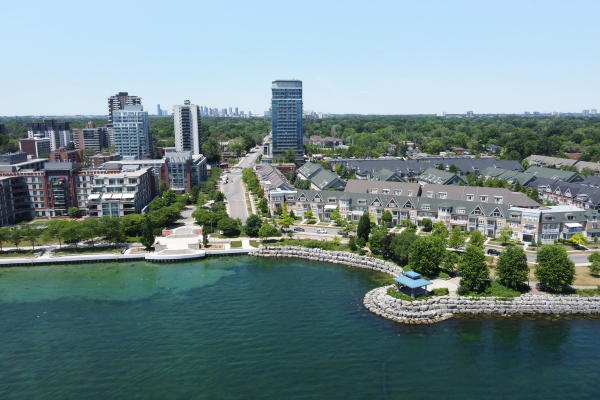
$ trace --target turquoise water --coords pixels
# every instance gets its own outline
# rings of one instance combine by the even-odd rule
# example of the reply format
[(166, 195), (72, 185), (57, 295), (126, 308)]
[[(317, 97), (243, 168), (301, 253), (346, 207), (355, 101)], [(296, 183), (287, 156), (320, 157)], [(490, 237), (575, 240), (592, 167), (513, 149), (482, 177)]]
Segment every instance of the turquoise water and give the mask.
[(361, 306), (364, 293), (378, 285), (370, 273), (356, 269), (301, 260), (234, 257), (177, 264), (156, 264), (140, 263), (2, 269), (0, 273), (0, 399), (301, 399), (309, 398), (472, 399), (596, 399), (600, 397), (598, 374), (600, 370), (600, 318), (510, 319), (455, 318), (436, 325), (406, 326), (378, 318)]

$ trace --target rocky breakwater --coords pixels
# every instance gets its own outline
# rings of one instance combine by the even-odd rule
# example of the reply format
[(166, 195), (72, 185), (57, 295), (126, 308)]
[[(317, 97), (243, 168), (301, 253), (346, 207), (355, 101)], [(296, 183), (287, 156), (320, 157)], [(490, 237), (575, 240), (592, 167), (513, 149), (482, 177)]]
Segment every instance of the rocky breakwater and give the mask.
[(250, 255), (261, 257), (280, 257), (299, 258), (317, 261), (328, 262), (336, 264), (340, 264), (382, 272), (388, 273), (394, 276), (400, 276), (403, 272), (402, 268), (393, 263), (365, 256), (362, 256), (352, 253), (340, 251), (332, 251), (307, 248), (299, 246), (265, 246), (261, 245), (258, 250)]
[(364, 306), (377, 315), (397, 322), (413, 324), (426, 324), (438, 322), (450, 318), (455, 314), (498, 314), (502, 315), (519, 314), (600, 314), (600, 296), (594, 297), (583, 297), (575, 295), (524, 295), (513, 299), (489, 297), (485, 298), (476, 298), (456, 296), (443, 296), (421, 301), (408, 301), (395, 298), (387, 294), (388, 287), (381, 287), (368, 292), (364, 299)]

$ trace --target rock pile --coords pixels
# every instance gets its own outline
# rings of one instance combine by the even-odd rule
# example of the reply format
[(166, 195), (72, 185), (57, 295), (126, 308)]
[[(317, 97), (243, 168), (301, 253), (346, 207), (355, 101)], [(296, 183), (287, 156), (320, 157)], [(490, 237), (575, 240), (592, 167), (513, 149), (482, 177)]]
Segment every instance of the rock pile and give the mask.
[(265, 246), (261, 245), (257, 251), (250, 254), (258, 257), (282, 257), (299, 258), (317, 261), (328, 262), (373, 270), (388, 273), (394, 276), (400, 276), (403, 271), (401, 267), (393, 263), (369, 257), (341, 251), (330, 251), (318, 249), (312, 249), (299, 246)]
[(367, 293), (364, 299), (364, 306), (377, 315), (398, 322), (413, 324), (427, 324), (441, 321), (450, 318), (455, 314), (600, 314), (600, 296), (592, 297), (582, 297), (575, 295), (524, 295), (513, 299), (489, 297), (481, 298), (443, 296), (421, 301), (407, 301), (391, 297), (386, 293), (389, 286), (375, 289)]

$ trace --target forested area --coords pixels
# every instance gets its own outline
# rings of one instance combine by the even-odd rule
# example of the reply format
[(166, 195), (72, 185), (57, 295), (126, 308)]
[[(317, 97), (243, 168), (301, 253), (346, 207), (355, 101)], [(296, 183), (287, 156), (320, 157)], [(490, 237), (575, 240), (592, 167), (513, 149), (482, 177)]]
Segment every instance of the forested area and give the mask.
[[(346, 150), (324, 151), (314, 146), (307, 146), (307, 153), (336, 154), (343, 157), (377, 157), (382, 154), (402, 155), (404, 141), (417, 143), (421, 151), (431, 154), (449, 150), (452, 146), (465, 148), (475, 153), (485, 152), (486, 146), (493, 144), (504, 147), (500, 156), (504, 159), (522, 160), (532, 154), (567, 157), (563, 153), (582, 152), (581, 160), (596, 161), (600, 155), (600, 117), (548, 116), (517, 116), (464, 118), (403, 116), (364, 116), (362, 117), (340, 117), (321, 119), (306, 119), (304, 123), (305, 135), (331, 136), (343, 139), (350, 148)], [(390, 151), (390, 145), (397, 145), (396, 151)]]

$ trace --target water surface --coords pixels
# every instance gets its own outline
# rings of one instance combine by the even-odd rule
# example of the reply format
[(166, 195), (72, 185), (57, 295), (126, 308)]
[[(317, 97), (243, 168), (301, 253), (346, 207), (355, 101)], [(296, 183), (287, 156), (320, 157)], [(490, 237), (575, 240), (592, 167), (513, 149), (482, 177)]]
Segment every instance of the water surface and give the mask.
[(406, 326), (379, 318), (362, 307), (363, 295), (378, 284), (370, 272), (306, 260), (233, 257), (174, 264), (132, 263), (3, 269), (0, 273), (0, 398), (5, 399), (213, 399), (397, 398), (440, 399), (525, 399), (550, 398), (597, 399), (600, 395), (598, 376), (600, 369), (600, 320), (592, 318), (456, 318), (434, 325)]

